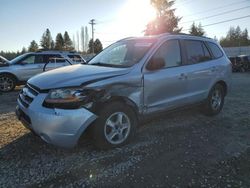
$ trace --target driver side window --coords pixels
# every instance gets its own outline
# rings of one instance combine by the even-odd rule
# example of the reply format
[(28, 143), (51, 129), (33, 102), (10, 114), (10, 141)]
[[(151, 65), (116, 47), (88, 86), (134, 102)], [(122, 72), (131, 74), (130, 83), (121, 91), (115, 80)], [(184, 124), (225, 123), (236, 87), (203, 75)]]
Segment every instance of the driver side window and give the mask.
[(29, 56), (21, 61), (24, 63), (27, 64), (34, 64), (35, 60), (35, 56), (34, 55), (30, 55), (32, 56)]
[(154, 59), (161, 59), (164, 61), (165, 65), (164, 67), (166, 68), (180, 66), (181, 64), (181, 55), (179, 41), (177, 40), (170, 40), (161, 45), (154, 55), (153, 58)]

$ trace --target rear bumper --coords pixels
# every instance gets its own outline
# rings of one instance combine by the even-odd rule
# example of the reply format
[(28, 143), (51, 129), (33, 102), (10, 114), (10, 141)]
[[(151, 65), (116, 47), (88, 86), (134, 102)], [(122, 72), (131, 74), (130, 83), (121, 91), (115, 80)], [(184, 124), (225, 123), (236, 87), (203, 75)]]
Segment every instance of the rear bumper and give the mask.
[(86, 129), (97, 117), (96, 115), (84, 108), (71, 110), (55, 109), (51, 109), (43, 107), (42, 104), (47, 94), (40, 94), (35, 97), (33, 101), (28, 108), (24, 107), (18, 98), (18, 104), (16, 110), (16, 114), (18, 118), (23, 124), (27, 128), (33, 131), (45, 141), (56, 146), (69, 148), (73, 147), (77, 144), (78, 140), (82, 134)]

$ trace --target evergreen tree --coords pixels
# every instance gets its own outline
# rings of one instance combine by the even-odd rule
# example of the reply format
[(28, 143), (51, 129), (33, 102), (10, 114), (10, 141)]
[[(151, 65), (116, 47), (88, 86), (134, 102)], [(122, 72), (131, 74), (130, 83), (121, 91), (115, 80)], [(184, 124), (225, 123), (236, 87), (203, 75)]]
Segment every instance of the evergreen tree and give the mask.
[(22, 54), (27, 53), (27, 49), (24, 47), (23, 46), (21, 53)]
[(30, 52), (34, 52), (38, 50), (39, 46), (38, 48), (38, 45), (35, 40), (32, 40), (29, 47), (28, 48), (29, 53)]
[(94, 51), (96, 54), (100, 53), (103, 49), (103, 47), (101, 41), (98, 39), (96, 39), (94, 43)]
[(93, 39), (92, 38), (89, 42), (88, 47), (88, 51), (86, 52), (90, 53), (94, 53), (92, 52), (92, 47), (94, 47), (94, 52), (96, 54), (102, 51), (103, 49), (103, 47), (101, 41), (98, 39), (96, 39), (93, 43)]
[(65, 50), (69, 51), (74, 50), (73, 43), (69, 36), (67, 31), (65, 31), (63, 41), (64, 39), (64, 50)]
[(92, 51), (94, 43), (92, 38), (89, 42), (88, 47), (88, 53), (94, 53)]
[(241, 34), (241, 44), (242, 46), (246, 46), (250, 45), (249, 35), (248, 34), (248, 30), (246, 29), (244, 29)]
[(204, 36), (205, 34), (205, 32), (202, 27), (200, 23), (199, 24), (197, 27), (194, 22), (191, 26), (190, 30), (189, 31), (190, 34), (196, 36)]
[(64, 48), (64, 41), (63, 37), (61, 33), (58, 33), (56, 37), (55, 46), (55, 50), (63, 50)]
[(54, 50), (55, 49), (55, 45), (54, 40), (52, 40), (51, 45), (51, 50)]
[(42, 36), (40, 43), (40, 46), (45, 50), (50, 50), (51, 48), (52, 38), (50, 30), (49, 31), (48, 27)]
[(182, 19), (174, 15), (175, 9), (171, 7), (173, 6), (175, 1), (173, 0), (151, 0), (151, 3), (155, 8), (157, 12), (157, 14), (155, 20), (152, 21), (147, 24), (145, 32), (145, 35), (152, 35), (164, 33), (168, 32), (171, 33), (177, 33), (181, 31), (180, 27), (179, 29), (178, 26), (178, 22)]
[(250, 42), (248, 34), (248, 30), (246, 29), (242, 31), (241, 30), (239, 26), (235, 27), (237, 28), (231, 27), (230, 28), (226, 36), (226, 37), (221, 38), (220, 42), (221, 46), (226, 47), (232, 47), (245, 46), (250, 45)]

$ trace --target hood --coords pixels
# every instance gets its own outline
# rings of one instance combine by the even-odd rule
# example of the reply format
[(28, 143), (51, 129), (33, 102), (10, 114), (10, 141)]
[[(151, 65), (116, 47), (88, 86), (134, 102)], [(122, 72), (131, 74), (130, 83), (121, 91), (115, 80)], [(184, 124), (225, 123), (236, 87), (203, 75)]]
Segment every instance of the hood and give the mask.
[(88, 83), (91, 82), (99, 81), (101, 79), (105, 79), (116, 76), (126, 74), (131, 70), (128, 68), (119, 68), (107, 67), (90, 65), (76, 64), (78, 65), (73, 65), (49, 71), (35, 76), (28, 80), (28, 83), (33, 85), (41, 89), (42, 90), (64, 87), (71, 87), (83, 85)]

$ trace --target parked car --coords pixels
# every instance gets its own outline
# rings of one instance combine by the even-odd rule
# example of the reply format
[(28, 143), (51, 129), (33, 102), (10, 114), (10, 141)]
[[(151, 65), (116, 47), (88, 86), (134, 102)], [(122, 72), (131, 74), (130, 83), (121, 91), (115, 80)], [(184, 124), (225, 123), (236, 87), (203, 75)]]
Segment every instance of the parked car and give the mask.
[(89, 63), (70, 66), (43, 73), (29, 79), (27, 84), (20, 93), (16, 112), (17, 116), (27, 128), (33, 131), (48, 143), (63, 147), (72, 147), (76, 145), (81, 135), (88, 129), (97, 147), (104, 148), (109, 148), (121, 146), (131, 140), (135, 134), (138, 123), (145, 117), (149, 117), (167, 111), (195, 104), (202, 104), (204, 113), (208, 115), (216, 115), (222, 110), (224, 99), (230, 89), (231, 81), (231, 64), (220, 46), (212, 39), (181, 34), (163, 34), (155, 36), (123, 39), (113, 44), (94, 57)]
[(249, 70), (250, 68), (250, 56), (245, 55), (242, 55), (234, 57), (229, 57), (230, 60), (232, 64), (232, 71), (235, 72), (245, 72)]
[(9, 61), (7, 59), (2, 56), (0, 56), (0, 66), (2, 66), (2, 65), (7, 63)]
[(241, 55), (237, 56), (238, 61), (242, 63), (242, 64), (244, 71), (248, 71), (250, 68), (250, 56), (244, 55)]
[(244, 72), (244, 68), (242, 62), (238, 60), (240, 59), (236, 57), (228, 57), (231, 62), (232, 66), (232, 72)]
[(43, 72), (49, 70), (73, 64), (80, 63), (85, 61), (78, 53), (72, 52), (50, 51), (40, 51), (38, 52), (26, 53), (6, 63), (0, 67), (0, 92), (8, 92), (14, 89), (16, 85), (20, 85), (25, 83), (28, 79), (35, 75)]

